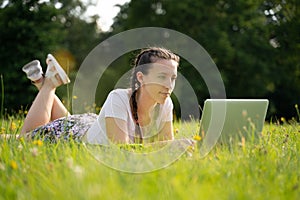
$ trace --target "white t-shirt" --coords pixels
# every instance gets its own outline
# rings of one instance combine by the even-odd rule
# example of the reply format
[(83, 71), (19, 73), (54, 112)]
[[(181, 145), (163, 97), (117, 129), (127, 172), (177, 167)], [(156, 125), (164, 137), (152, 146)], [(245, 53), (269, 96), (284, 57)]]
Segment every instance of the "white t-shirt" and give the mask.
[[(127, 128), (130, 139), (134, 135), (135, 129), (135, 122), (132, 115), (130, 104), (130, 96), (131, 94), (130, 89), (116, 89), (111, 91), (108, 96), (95, 122), (88, 131), (86, 137), (86, 142), (92, 144), (109, 144), (109, 140), (106, 134), (105, 118), (108, 117), (118, 118), (127, 122)], [(157, 110), (159, 112), (151, 113), (150, 114), (153, 118), (150, 123), (146, 126), (141, 128), (143, 136), (147, 136), (151, 132), (155, 132), (160, 130), (165, 122), (173, 120), (173, 116), (172, 112), (173, 108), (173, 104), (171, 99), (172, 98), (168, 97), (164, 104), (159, 104)]]

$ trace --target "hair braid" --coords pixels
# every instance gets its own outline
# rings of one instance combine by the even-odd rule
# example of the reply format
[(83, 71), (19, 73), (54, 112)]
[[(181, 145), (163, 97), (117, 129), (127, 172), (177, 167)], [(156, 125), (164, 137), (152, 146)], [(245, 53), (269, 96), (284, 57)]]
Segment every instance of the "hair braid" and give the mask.
[(131, 102), (132, 112), (135, 122), (135, 131), (134, 142), (141, 143), (143, 142), (143, 139), (141, 130), (140, 125), (138, 119), (138, 113), (137, 108), (138, 110), (136, 98), (137, 90), (136, 90), (134, 91), (133, 92), (131, 96)]

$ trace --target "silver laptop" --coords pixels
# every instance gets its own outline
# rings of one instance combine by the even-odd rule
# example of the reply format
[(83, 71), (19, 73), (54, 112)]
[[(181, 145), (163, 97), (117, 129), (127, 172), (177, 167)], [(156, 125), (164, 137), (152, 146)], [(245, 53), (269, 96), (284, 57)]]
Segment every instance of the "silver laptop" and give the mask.
[(203, 139), (203, 143), (208, 147), (212, 146), (218, 141), (222, 143), (234, 142), (235, 141), (240, 141), (244, 138), (246, 140), (252, 140), (256, 138), (261, 134), (265, 120), (266, 115), (269, 102), (267, 99), (209, 99), (205, 101), (201, 118), (200, 125), (200, 135)]

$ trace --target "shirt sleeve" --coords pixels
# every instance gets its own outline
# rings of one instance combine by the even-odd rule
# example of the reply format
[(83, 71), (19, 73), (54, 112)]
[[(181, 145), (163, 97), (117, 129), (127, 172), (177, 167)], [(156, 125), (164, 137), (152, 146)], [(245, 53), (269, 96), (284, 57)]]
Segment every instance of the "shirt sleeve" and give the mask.
[(128, 116), (127, 109), (129, 102), (120, 94), (114, 91), (112, 91), (108, 96), (104, 105), (102, 109), (104, 109), (105, 113), (104, 117), (111, 117), (121, 119), (126, 121), (128, 120)]

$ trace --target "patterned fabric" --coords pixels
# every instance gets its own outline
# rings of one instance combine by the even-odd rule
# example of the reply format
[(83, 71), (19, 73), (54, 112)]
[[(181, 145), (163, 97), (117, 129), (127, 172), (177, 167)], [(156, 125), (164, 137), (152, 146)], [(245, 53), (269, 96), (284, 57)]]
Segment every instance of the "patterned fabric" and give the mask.
[(35, 129), (31, 132), (31, 135), (32, 139), (41, 139), (45, 141), (53, 142), (57, 142), (58, 139), (68, 140), (72, 139), (78, 142), (80, 142), (82, 138), (91, 126), (96, 120), (97, 119), (97, 115), (93, 113), (84, 113), (86, 114), (81, 114), (71, 115), (66, 117), (60, 118), (48, 123), (48, 124), (41, 126)]

